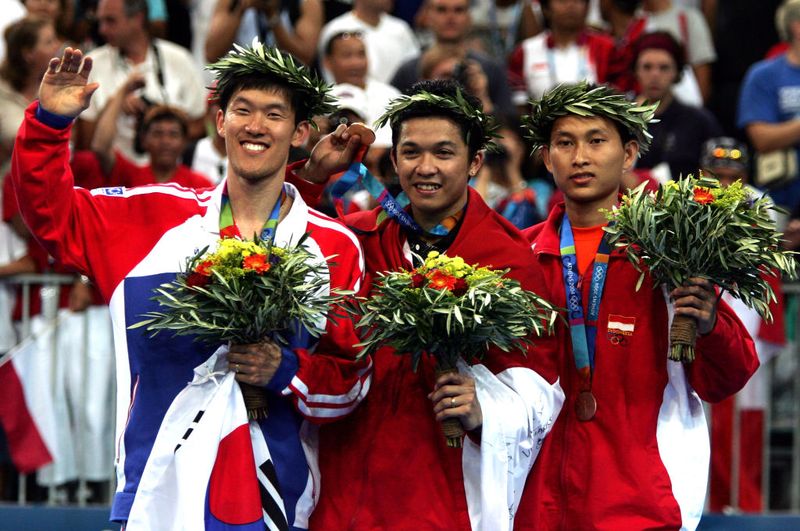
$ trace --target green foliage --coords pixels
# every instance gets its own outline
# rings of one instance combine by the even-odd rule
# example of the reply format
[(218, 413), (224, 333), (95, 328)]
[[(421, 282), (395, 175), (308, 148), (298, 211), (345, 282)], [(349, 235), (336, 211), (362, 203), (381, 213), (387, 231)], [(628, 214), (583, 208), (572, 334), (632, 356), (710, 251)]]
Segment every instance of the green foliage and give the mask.
[(545, 93), (541, 99), (529, 101), (532, 107), (530, 115), (523, 116), (522, 123), (526, 136), (534, 146), (534, 152), (550, 142), (550, 135), (553, 125), (558, 118), (569, 115), (585, 117), (599, 116), (613, 120), (630, 132), (638, 142), (640, 153), (646, 153), (652, 141), (652, 136), (648, 131), (647, 126), (653, 119), (658, 102), (647, 105), (641, 105), (627, 100), (625, 96), (604, 85), (594, 87), (585, 81), (572, 85), (560, 85)]
[[(255, 343), (269, 336), (286, 346), (288, 333), (304, 328), (316, 338), (325, 331), (320, 326), (331, 305), (341, 301), (345, 293), (326, 295), (328, 271), (327, 263), (314, 256), (302, 246), (307, 234), (295, 245), (284, 248), (262, 241), (244, 241), (232, 238), (220, 240), (218, 249), (211, 253), (204, 249), (188, 259), (185, 272), (178, 274), (175, 280), (161, 285), (152, 299), (158, 302), (164, 310), (143, 314), (144, 319), (129, 328), (144, 327), (155, 335), (162, 330), (170, 330), (179, 335), (193, 335), (195, 340), (209, 342)], [(247, 263), (248, 257), (255, 257), (255, 261)]]
[(345, 309), (359, 318), (356, 325), (362, 337), (360, 356), (371, 355), (384, 346), (392, 347), (398, 354), (412, 355), (412, 365), (415, 371), (424, 352), (435, 355), (439, 369), (455, 368), (459, 356), (468, 362), (483, 357), (492, 344), (507, 352), (515, 348), (524, 351), (531, 344), (530, 336), (551, 333), (558, 311), (551, 304), (532, 292), (522, 289), (517, 281), (503, 276), (507, 272), (467, 266), (460, 257), (452, 258), (432, 251), (424, 265), (414, 270), (382, 273), (375, 282), (370, 298), (355, 298), (346, 302)]
[(268, 47), (254, 39), (250, 47), (245, 47), (235, 44), (230, 52), (214, 63), (205, 68), (215, 72), (218, 82), (214, 91), (217, 96), (239, 77), (256, 74), (269, 74), (285, 81), (293, 90), (301, 93), (309, 115), (301, 119), (308, 119), (317, 115), (328, 115), (336, 109), (336, 100), (331, 94), (331, 86), (302, 64), (295, 61), (293, 56), (274, 47)]
[(498, 148), (493, 139), (500, 138), (499, 130), (500, 126), (495, 120), (493, 116), (485, 114), (482, 110), (471, 105), (465, 98), (461, 90), (457, 88), (455, 98), (452, 99), (426, 91), (421, 91), (412, 95), (403, 95), (391, 101), (385, 113), (376, 120), (374, 125), (376, 129), (382, 127), (387, 123), (393, 126), (398, 115), (410, 107), (421, 105), (441, 108), (465, 117), (467, 121), (479, 124), (483, 135), (482, 148), (492, 152)]
[(768, 304), (776, 298), (763, 274), (777, 275), (781, 273), (792, 279), (797, 279), (795, 253), (780, 248), (782, 234), (777, 232), (769, 210), (778, 210), (768, 198), (755, 196), (738, 182), (724, 189), (717, 180), (702, 176), (698, 179), (690, 175), (677, 182), (669, 182), (654, 193), (646, 191), (644, 184), (626, 194), (619, 205), (605, 213), (612, 223), (605, 229), (610, 235), (610, 242), (618, 247), (626, 247), (627, 256), (641, 274), (637, 287), (641, 286), (646, 269), (652, 277), (655, 285), (665, 284), (674, 288), (682, 285), (691, 277), (705, 278), (740, 299), (766, 319), (772, 319)]

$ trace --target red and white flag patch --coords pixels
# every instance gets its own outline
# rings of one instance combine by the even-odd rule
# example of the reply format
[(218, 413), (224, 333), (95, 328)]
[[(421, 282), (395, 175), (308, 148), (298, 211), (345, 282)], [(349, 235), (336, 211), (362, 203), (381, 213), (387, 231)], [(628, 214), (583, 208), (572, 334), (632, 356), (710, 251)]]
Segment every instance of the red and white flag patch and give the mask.
[(607, 334), (610, 341), (614, 344), (624, 344), (626, 338), (633, 335), (635, 328), (635, 317), (629, 317), (613, 314), (609, 314), (607, 328)]

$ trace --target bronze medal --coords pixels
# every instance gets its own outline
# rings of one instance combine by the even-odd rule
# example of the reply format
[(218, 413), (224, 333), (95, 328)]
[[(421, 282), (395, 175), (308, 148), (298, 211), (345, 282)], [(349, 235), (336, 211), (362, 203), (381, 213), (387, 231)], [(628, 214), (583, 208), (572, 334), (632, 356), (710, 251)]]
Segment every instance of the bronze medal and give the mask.
[(596, 400), (591, 391), (581, 391), (578, 395), (575, 404), (575, 410), (578, 420), (583, 422), (590, 421), (595, 416), (597, 408)]

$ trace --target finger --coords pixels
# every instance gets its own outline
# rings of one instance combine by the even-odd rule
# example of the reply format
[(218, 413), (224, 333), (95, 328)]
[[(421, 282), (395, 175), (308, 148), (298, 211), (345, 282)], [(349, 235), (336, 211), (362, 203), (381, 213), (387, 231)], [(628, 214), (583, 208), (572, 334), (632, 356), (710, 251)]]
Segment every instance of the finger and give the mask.
[(449, 399), (453, 397), (457, 397), (462, 395), (466, 395), (474, 392), (474, 389), (466, 386), (456, 385), (445, 385), (433, 391), (428, 397), (435, 403), (443, 399)]
[(348, 137), (344, 136), (347, 132), (347, 126), (344, 124), (339, 124), (336, 128), (330, 135), (332, 140), (341, 141), (346, 141)]
[(50, 61), (48, 65), (47, 73), (50, 74), (54, 74), (57, 72), (58, 68), (62, 61), (62, 59), (57, 57), (53, 57)]
[(435, 383), (434, 390), (438, 389), (443, 386), (450, 384), (455, 385), (463, 385), (472, 379), (468, 377), (457, 372), (449, 372), (439, 376)]
[(88, 80), (91, 71), (93, 66), (93, 62), (92, 58), (87, 56), (83, 60), (82, 68), (79, 72), (84, 79)]
[(362, 145), (358, 135), (348, 136), (348, 141), (340, 156), (340, 160), (344, 160), (350, 162), (355, 160), (355, 156), (359, 149)]
[(681, 315), (695, 318), (698, 322), (702, 321), (706, 321), (710, 319), (711, 313), (707, 310), (701, 309), (694, 307), (690, 307), (686, 307), (676, 308), (675, 315)]
[(716, 294), (713, 288), (697, 285), (690, 285), (686, 286), (682, 286), (675, 289), (671, 294), (674, 299), (693, 296), (702, 299), (708, 299), (715, 298)]

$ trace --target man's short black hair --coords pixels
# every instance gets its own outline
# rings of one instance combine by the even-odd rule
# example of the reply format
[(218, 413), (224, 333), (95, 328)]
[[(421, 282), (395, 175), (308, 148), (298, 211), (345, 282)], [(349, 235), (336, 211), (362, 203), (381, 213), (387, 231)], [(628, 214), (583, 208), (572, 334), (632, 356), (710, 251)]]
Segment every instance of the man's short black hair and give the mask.
[[(470, 159), (481, 149), (484, 141), (484, 132), (480, 123), (470, 120), (464, 115), (450, 109), (420, 101), (413, 104), (398, 113), (392, 120), (392, 149), (395, 150), (399, 140), (402, 123), (410, 119), (435, 117), (448, 119), (455, 123), (461, 132), (462, 138), (467, 145)], [(472, 106), (478, 109), (483, 108), (479, 99), (465, 91), (463, 86), (451, 79), (421, 80), (410, 88), (407, 94), (411, 96), (421, 92), (428, 92), (436, 95), (455, 99), (457, 91), (461, 91), (461, 96)]]
[(228, 104), (233, 95), (240, 90), (247, 89), (253, 89), (280, 94), (286, 97), (290, 102), (291, 107), (295, 114), (295, 126), (303, 121), (311, 118), (308, 114), (308, 107), (305, 103), (300, 92), (292, 90), (290, 86), (280, 77), (266, 73), (262, 74), (247, 74), (235, 77), (231, 83), (227, 84), (224, 89), (219, 94), (219, 104), (221, 109), (225, 112)]
[(633, 15), (640, 6), (643, 0), (611, 0), (617, 9), (622, 12), (629, 15)]

